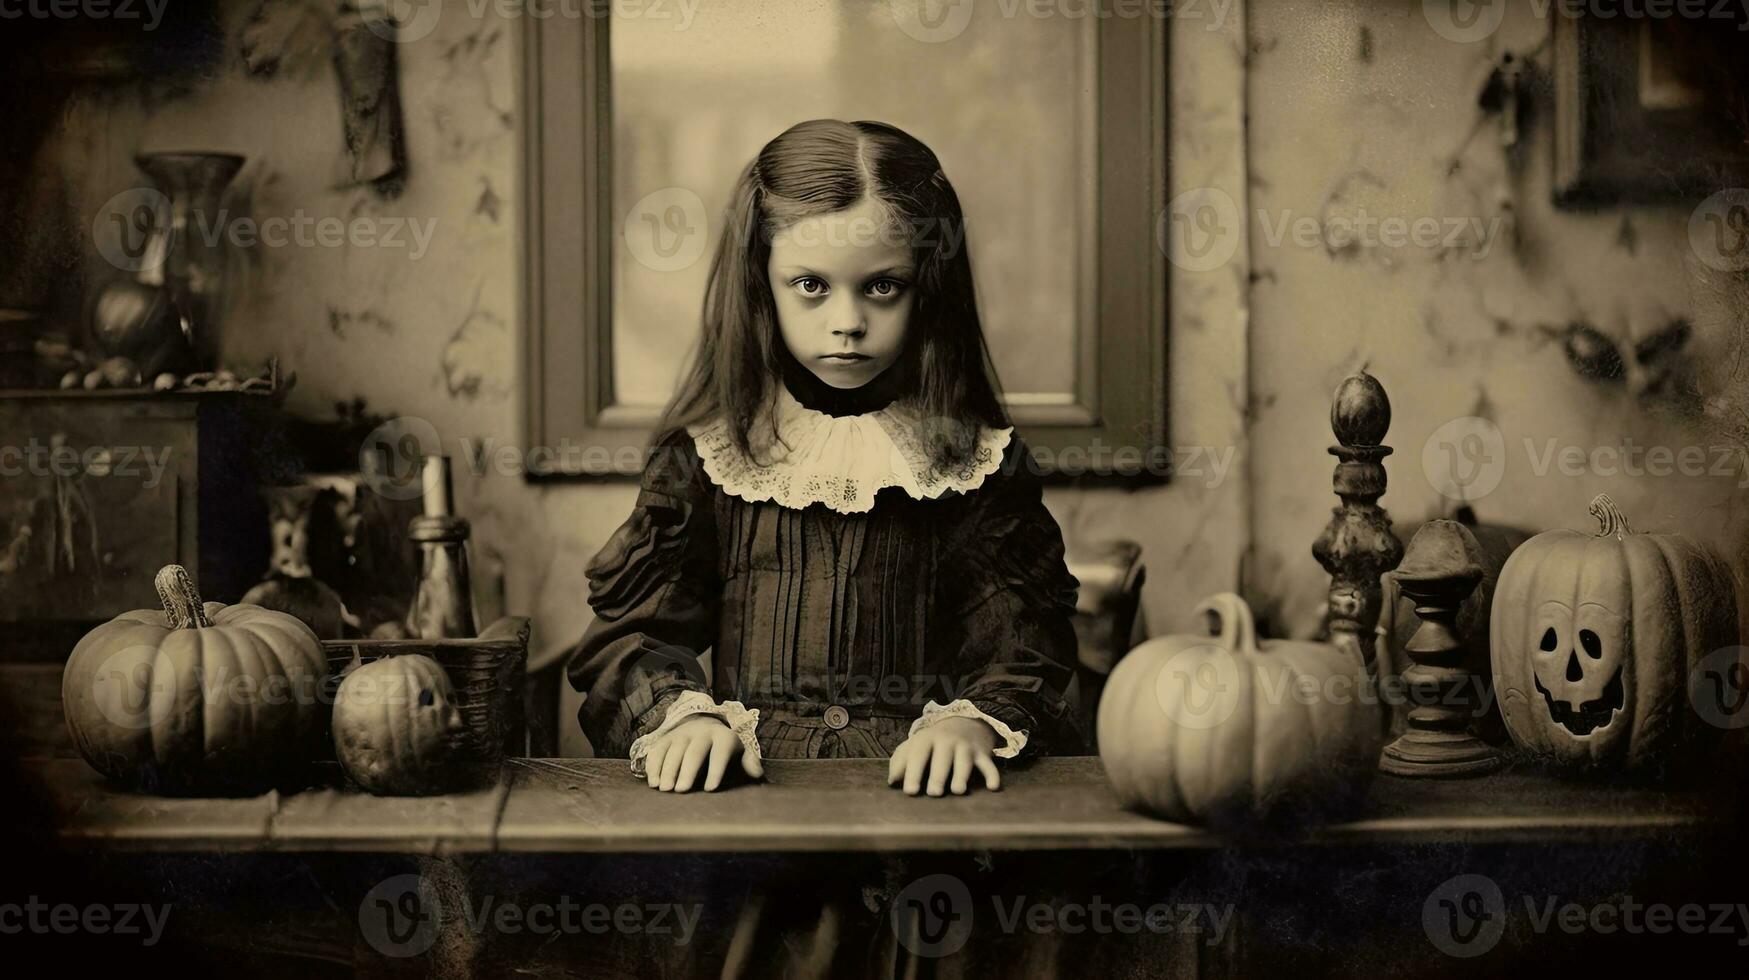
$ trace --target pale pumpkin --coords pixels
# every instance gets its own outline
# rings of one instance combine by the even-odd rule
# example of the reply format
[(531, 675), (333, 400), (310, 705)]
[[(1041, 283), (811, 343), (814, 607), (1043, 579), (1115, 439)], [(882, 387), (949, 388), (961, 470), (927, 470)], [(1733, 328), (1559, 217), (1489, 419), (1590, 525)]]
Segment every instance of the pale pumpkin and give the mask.
[(444, 791), (456, 777), (452, 765), (457, 738), (464, 728), (453, 686), (442, 666), (426, 655), (388, 656), (347, 670), (336, 694), (331, 728), (337, 757), (347, 775), (362, 788), (377, 795), (421, 795)]
[(1709, 654), (1738, 643), (1736, 592), (1729, 567), (1707, 548), (1680, 534), (1636, 534), (1607, 495), (1598, 495), (1589, 508), (1601, 525), (1596, 535), (1561, 528), (1541, 533), (1517, 549), (1502, 570), (1493, 598), (1490, 642), (1494, 682), (1505, 722), (1514, 741), (1534, 755), (1565, 766), (1636, 772), (1663, 768), (1691, 752), (1691, 741), (1718, 732), (1689, 705), (1688, 684), (1697, 664)]
[(1242, 598), (1229, 593), (1213, 596), (1198, 609), (1211, 617), (1211, 636), (1166, 636), (1141, 644), (1121, 660), (1107, 681), (1097, 718), (1100, 755), (1108, 778), (1122, 802), (1179, 822), (1223, 826), (1327, 818), (1350, 810), (1363, 796), (1375, 773), (1382, 744), (1380, 706), (1365, 666), (1332, 645), (1311, 642), (1257, 641), (1252, 613)]
[(164, 609), (129, 611), (85, 634), (72, 652), (63, 673), (63, 709), (73, 741), (86, 760), (105, 775), (150, 789), (231, 791), (265, 787), (311, 760), (319, 749), (326, 715), (321, 693), (329, 668), (319, 641), (310, 628), (292, 616), (245, 604), (202, 603), (185, 569), (170, 564), (154, 578)]

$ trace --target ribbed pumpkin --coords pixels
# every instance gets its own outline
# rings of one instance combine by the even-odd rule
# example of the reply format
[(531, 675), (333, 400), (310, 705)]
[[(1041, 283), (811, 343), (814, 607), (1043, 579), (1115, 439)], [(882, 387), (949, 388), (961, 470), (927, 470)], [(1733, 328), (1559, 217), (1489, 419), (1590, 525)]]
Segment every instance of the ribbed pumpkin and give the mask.
[(1329, 644), (1292, 641), (1257, 641), (1252, 613), (1241, 597), (1229, 593), (1212, 596), (1197, 611), (1211, 616), (1211, 636), (1164, 636), (1139, 645), (1120, 661), (1107, 682), (1097, 718), (1100, 755), (1108, 778), (1125, 806), (1140, 807), (1177, 822), (1227, 826), (1330, 817), (1351, 809), (1364, 794), (1376, 770), (1382, 739), (1378, 701), (1365, 667)]
[(1679, 534), (1635, 534), (1607, 494), (1599, 494), (1589, 508), (1601, 526), (1595, 535), (1567, 529), (1544, 531), (1517, 549), (1503, 568), (1494, 595), (1491, 622), (1491, 659), (1503, 717), (1515, 742), (1538, 757), (1576, 768), (1646, 771), (1681, 761), (1688, 742), (1718, 732), (1689, 705), (1688, 684), (1697, 664), (1710, 653), (1739, 643), (1734, 582), (1727, 564), (1703, 546)]
[(86, 761), (105, 775), (149, 789), (234, 791), (265, 787), (307, 763), (319, 750), (325, 713), (320, 694), (329, 670), (320, 643), (308, 627), (292, 616), (245, 604), (202, 603), (185, 569), (170, 564), (154, 578), (164, 609), (130, 611), (91, 631), (75, 646), (63, 674), (63, 708), (73, 740)]
[(457, 736), (464, 728), (452, 683), (441, 665), (425, 655), (409, 654), (381, 658), (368, 664), (348, 668), (335, 696), (332, 729), (337, 758), (348, 776), (365, 790), (377, 795), (421, 795), (445, 791), (455, 776), (450, 766)]

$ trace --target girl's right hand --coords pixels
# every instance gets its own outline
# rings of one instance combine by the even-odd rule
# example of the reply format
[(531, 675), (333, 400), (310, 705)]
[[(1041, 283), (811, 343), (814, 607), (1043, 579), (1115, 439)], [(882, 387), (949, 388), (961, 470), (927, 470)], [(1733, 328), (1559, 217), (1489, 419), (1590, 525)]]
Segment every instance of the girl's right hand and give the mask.
[(729, 765), (740, 757), (743, 771), (751, 778), (758, 779), (764, 774), (759, 758), (746, 755), (739, 739), (724, 721), (714, 716), (700, 714), (679, 724), (655, 742), (645, 758), (646, 777), (649, 786), (663, 791), (690, 792), (702, 768), (708, 766), (702, 788), (708, 792), (718, 789)]

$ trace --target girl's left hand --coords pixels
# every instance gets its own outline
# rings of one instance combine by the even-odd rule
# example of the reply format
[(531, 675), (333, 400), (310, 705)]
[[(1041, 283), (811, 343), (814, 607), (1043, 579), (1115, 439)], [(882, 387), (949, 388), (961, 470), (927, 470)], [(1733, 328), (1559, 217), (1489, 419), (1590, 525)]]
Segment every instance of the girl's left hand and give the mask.
[(927, 791), (929, 796), (940, 797), (948, 787), (957, 796), (967, 792), (974, 769), (981, 772), (988, 789), (1000, 789), (1000, 775), (992, 754), (998, 739), (997, 733), (984, 720), (956, 717), (943, 719), (911, 736), (894, 751), (889, 768), (888, 785), (897, 785), (902, 776), (904, 792), (915, 796), (923, 787), (926, 772), (928, 777)]

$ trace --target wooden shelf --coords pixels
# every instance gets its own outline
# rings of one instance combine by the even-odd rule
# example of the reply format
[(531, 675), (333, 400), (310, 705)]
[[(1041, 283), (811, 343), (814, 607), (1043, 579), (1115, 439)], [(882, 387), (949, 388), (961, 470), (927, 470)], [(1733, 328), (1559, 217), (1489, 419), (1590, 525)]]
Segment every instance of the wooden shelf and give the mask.
[(74, 401), (91, 400), (121, 400), (132, 399), (155, 400), (180, 400), (225, 397), (271, 397), (278, 393), (277, 389), (254, 389), (247, 391), (236, 389), (179, 389), (160, 391), (147, 387), (131, 388), (70, 389), (50, 388), (0, 388), (0, 400), (38, 400), (61, 399)]

